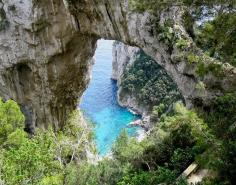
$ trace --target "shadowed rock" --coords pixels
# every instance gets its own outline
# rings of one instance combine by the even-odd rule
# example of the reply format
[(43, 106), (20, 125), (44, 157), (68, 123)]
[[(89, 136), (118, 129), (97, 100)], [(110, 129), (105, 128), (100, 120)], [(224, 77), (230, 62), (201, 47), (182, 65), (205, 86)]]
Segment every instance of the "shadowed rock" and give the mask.
[[(96, 48), (96, 41), (100, 38), (118, 40), (132, 46), (137, 46), (141, 48), (161, 65), (176, 83), (189, 106), (199, 103), (208, 103), (215, 95), (220, 95), (226, 91), (234, 91), (236, 87), (236, 75), (235, 68), (227, 64), (220, 69), (225, 76), (219, 78), (212, 74), (208, 74), (201, 78), (196, 72), (198, 65), (189, 63), (184, 57), (180, 58), (177, 57), (180, 52), (175, 46), (171, 47), (160, 41), (156, 27), (157, 23), (161, 25), (168, 19), (174, 20), (173, 32), (180, 37), (184, 37), (193, 43), (182, 25), (182, 15), (184, 11), (183, 7), (172, 7), (168, 11), (159, 13), (158, 17), (147, 13), (135, 13), (130, 10), (127, 0), (106, 0), (102, 1), (94, 0), (24, 0), (20, 1), (16, 0), (3, 0), (3, 6), (8, 24), (6, 28), (0, 31), (0, 95), (5, 99), (15, 99), (21, 106), (23, 111), (27, 117), (27, 123), (28, 131), (33, 132), (35, 126), (47, 128), (49, 124), (53, 124), (54, 128), (58, 129), (64, 125), (67, 116), (72, 110), (76, 108), (77, 102), (88, 84), (93, 55)], [(190, 44), (188, 49), (196, 53), (200, 56), (204, 54), (193, 44)], [(199, 82), (203, 82), (206, 87), (203, 92), (196, 88)], [(207, 65), (215, 61), (209, 60), (206, 61)]]

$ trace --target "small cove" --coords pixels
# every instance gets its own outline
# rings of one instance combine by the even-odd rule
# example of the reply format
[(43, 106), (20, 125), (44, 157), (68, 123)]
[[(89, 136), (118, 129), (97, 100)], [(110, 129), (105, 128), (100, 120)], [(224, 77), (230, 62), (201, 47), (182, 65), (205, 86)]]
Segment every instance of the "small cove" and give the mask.
[(99, 155), (103, 156), (107, 154), (110, 150), (117, 137), (118, 137), (122, 129), (126, 128), (129, 134), (129, 135), (134, 136), (139, 128), (127, 128), (128, 123), (139, 118), (139, 116), (133, 114), (126, 109), (118, 105), (117, 100), (117, 88), (116, 81), (111, 80), (112, 66), (112, 47), (113, 41), (99, 40), (97, 44), (97, 49), (95, 55), (95, 62), (92, 73), (92, 78), (89, 85), (82, 98), (80, 105), (81, 110), (82, 110), (87, 118), (92, 121), (94, 125), (95, 139), (96, 144)]

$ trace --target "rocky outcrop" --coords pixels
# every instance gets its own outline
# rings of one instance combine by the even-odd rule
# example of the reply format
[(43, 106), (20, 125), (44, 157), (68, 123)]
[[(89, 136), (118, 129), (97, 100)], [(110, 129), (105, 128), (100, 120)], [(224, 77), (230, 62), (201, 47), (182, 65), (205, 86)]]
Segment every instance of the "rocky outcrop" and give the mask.
[(131, 94), (127, 93), (123, 93), (122, 90), (121, 82), (123, 73), (132, 65), (136, 58), (139, 54), (140, 50), (140, 48), (128, 46), (120, 42), (114, 42), (113, 47), (112, 54), (113, 52), (112, 71), (112, 79), (117, 80), (118, 91), (117, 92), (118, 102), (121, 106), (126, 107), (138, 114), (142, 115), (146, 115), (147, 113), (147, 108), (142, 105), (137, 101), (136, 97)]
[(168, 112), (169, 110), (176, 101), (182, 100), (181, 96), (176, 86), (173, 82), (161, 67), (151, 58), (143, 53), (141, 49), (136, 47), (132, 47), (116, 41), (113, 45), (113, 55), (112, 72), (113, 76), (117, 81), (118, 90), (117, 95), (119, 104), (142, 116), (142, 121), (138, 120), (130, 124), (133, 125), (137, 124), (148, 129), (151, 127), (151, 121), (153, 106), (159, 106), (160, 104), (164, 105), (163, 113)]
[(128, 46), (120, 42), (116, 41), (113, 43), (112, 54), (113, 58), (112, 65), (112, 79), (117, 80), (118, 84), (120, 84), (121, 77), (125, 69), (127, 69), (134, 61), (137, 55), (140, 50), (139, 48), (135, 47)]
[(6, 19), (8, 23), (0, 32), (0, 95), (5, 99), (14, 99), (19, 103), (26, 117), (26, 122), (28, 131), (33, 132), (35, 126), (38, 126), (47, 128), (48, 124), (53, 123), (55, 129), (59, 129), (59, 125), (63, 125), (69, 112), (77, 106), (77, 100), (82, 94), (89, 79), (89, 70), (96, 45), (97, 38), (79, 33), (74, 20), (63, 2), (64, 1), (34, 1), (4, 0), (1, 4), (6, 15)]
[[(55, 129), (62, 127), (68, 114), (71, 110), (75, 109), (78, 99), (82, 94), (85, 89), (89, 79), (89, 70), (91, 66), (92, 57), (95, 51), (97, 39), (101, 38), (118, 40), (126, 44), (140, 47), (149, 55), (157, 61), (167, 72), (177, 84), (187, 103), (191, 105), (197, 102), (205, 103), (210, 101), (214, 96), (219, 95), (226, 91), (234, 91), (236, 87), (236, 73), (235, 68), (227, 64), (222, 67), (223, 77), (219, 79), (215, 74), (210, 73), (201, 78), (197, 73), (197, 65), (193, 63), (188, 63), (185, 58), (178, 57), (179, 49), (174, 46), (172, 51), (166, 43), (160, 41), (156, 27), (157, 24), (163, 25), (166, 20), (170, 19), (175, 20), (172, 32), (177, 36), (186, 38), (192, 43), (191, 39), (183, 26), (182, 21), (183, 7), (173, 7), (156, 15), (152, 15), (147, 12), (143, 13), (136, 13), (130, 10), (128, 0), (24, 0), (0, 0), (1, 16), (1, 21), (0, 39), (0, 95), (5, 99), (15, 99), (21, 106), (23, 111), (27, 117), (27, 122), (29, 131), (33, 131), (35, 125), (47, 128), (48, 124), (52, 123)], [(188, 50), (196, 50), (201, 57), (202, 53), (194, 44), (190, 44)], [(203, 93), (196, 87), (201, 81), (206, 87)], [(214, 62), (210, 59), (205, 62), (208, 65)]]

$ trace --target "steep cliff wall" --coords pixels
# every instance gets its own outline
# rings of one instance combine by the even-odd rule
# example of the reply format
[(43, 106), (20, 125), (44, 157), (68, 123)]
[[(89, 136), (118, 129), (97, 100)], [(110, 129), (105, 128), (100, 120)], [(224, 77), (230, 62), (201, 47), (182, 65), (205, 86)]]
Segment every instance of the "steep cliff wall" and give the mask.
[[(137, 13), (130, 10), (128, 0), (20, 0), (0, 0), (0, 6), (1, 11), (0, 34), (0, 95), (6, 99), (12, 98), (18, 102), (27, 117), (28, 129), (32, 131), (35, 126), (47, 127), (48, 123), (53, 123), (56, 129), (62, 127), (69, 112), (76, 107), (77, 101), (86, 87), (89, 77), (89, 70), (91, 66), (91, 62), (96, 46), (96, 40), (100, 38), (119, 40), (129, 45), (137, 46), (141, 48), (164, 68), (178, 86), (188, 105), (207, 103), (214, 97), (221, 94), (226, 91), (234, 91), (236, 87), (236, 69), (227, 64), (221, 67), (223, 77), (219, 78), (213, 73), (207, 73), (201, 78), (197, 72), (198, 66), (196, 63), (189, 63), (185, 57), (180, 57), (180, 54), (190, 50), (199, 56), (204, 56), (200, 49), (196, 48), (183, 25), (182, 16), (184, 12), (184, 7), (172, 7), (166, 10), (153, 15), (147, 12), (143, 13)], [(157, 25), (162, 26), (169, 19), (174, 20), (174, 24), (170, 29), (175, 38), (185, 38), (189, 43), (186, 51), (182, 51), (173, 44), (171, 47), (160, 39), (161, 30), (157, 29)], [(204, 61), (207, 66), (215, 62), (213, 59), (209, 58)], [(199, 83), (203, 83), (206, 88), (202, 91), (197, 88)]]
[(113, 76), (115, 75), (118, 82), (118, 100), (120, 105), (129, 108), (137, 113), (142, 115), (145, 117), (151, 114), (154, 106), (159, 106), (162, 104), (163, 109), (163, 113), (168, 110), (171, 105), (177, 101), (183, 100), (182, 99), (181, 95), (176, 86), (176, 85), (170, 78), (163, 68), (159, 65), (152, 58), (148, 56), (140, 49), (136, 47), (132, 47), (121, 43), (116, 42), (113, 46)]
[(113, 59), (112, 64), (112, 79), (117, 80), (118, 86), (120, 83), (121, 77), (124, 72), (124, 70), (130, 66), (134, 61), (140, 49), (136, 47), (133, 47), (129, 46), (117, 41), (115, 41), (113, 45), (112, 52)]
[(147, 113), (147, 107), (141, 105), (134, 95), (130, 93), (127, 93), (123, 92), (122, 85), (121, 87), (122, 78), (125, 72), (126, 71), (130, 68), (138, 56), (140, 52), (140, 49), (136, 47), (132, 47), (124, 44), (120, 42), (115, 42), (113, 45), (113, 51), (112, 72), (112, 79), (118, 80), (117, 81), (118, 91), (117, 93), (118, 101), (120, 105), (128, 108), (137, 113), (141, 115), (146, 115)]
[(6, 0), (1, 3), (6, 16), (7, 25), (0, 31), (0, 95), (5, 99), (15, 99), (21, 106), (22, 110), (27, 118), (26, 122), (28, 131), (33, 132), (35, 125), (47, 127), (49, 123), (53, 123), (55, 128), (59, 129), (59, 121), (62, 126), (67, 116), (73, 108), (74, 109), (77, 103), (77, 98), (81, 96), (88, 81), (89, 77), (89, 70), (96, 45), (96, 37), (83, 35), (79, 33), (71, 15), (62, 1), (30, 1)]

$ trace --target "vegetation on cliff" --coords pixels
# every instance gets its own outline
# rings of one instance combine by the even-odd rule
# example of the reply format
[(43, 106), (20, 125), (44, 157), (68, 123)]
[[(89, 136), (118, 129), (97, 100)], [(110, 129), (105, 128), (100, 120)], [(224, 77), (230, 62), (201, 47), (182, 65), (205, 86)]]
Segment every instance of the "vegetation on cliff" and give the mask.
[(181, 104), (177, 104), (175, 107), (176, 114), (163, 120), (151, 133), (146, 139), (140, 142), (133, 138), (129, 138), (125, 130), (122, 131), (112, 150), (113, 158), (105, 158), (96, 164), (93, 164), (85, 162), (79, 165), (77, 170), (75, 173), (76, 184), (81, 185), (116, 185), (152, 185), (161, 183), (174, 184), (186, 184), (186, 180), (182, 178), (177, 179), (186, 167), (194, 161), (195, 157), (207, 150), (208, 142), (211, 136), (206, 125), (193, 111), (189, 111)]
[[(217, 59), (223, 63), (229, 63), (235, 66), (236, 56), (235, 52), (236, 42), (236, 37), (235, 39), (236, 31), (235, 27), (236, 21), (236, 2), (233, 0), (196, 0), (198, 1), (184, 0), (175, 1), (169, 0), (165, 0), (158, 2), (154, 0), (149, 0), (145, 1), (141, 0), (131, 0), (130, 3), (131, 6), (134, 11), (147, 11), (160, 12), (165, 9), (176, 6), (183, 7), (185, 11), (183, 15), (182, 20), (184, 27), (198, 47), (202, 49), (206, 54)], [(165, 29), (169, 29), (172, 27), (170, 25), (165, 27)], [(174, 32), (172, 37), (167, 37), (171, 40), (173, 40)], [(159, 36), (163, 34), (163, 32), (158, 32)], [(172, 42), (171, 46), (175, 45)], [(183, 42), (184, 38), (181, 39)]]
[[(236, 139), (235, 135), (236, 131), (236, 116), (235, 118), (236, 112), (236, 93), (228, 93), (223, 96), (217, 98), (209, 105), (202, 108), (198, 109), (199, 115), (205, 119), (212, 131), (214, 135), (218, 142), (216, 142), (217, 144), (212, 147), (212, 152), (211, 156), (214, 160), (211, 164), (215, 169), (218, 173), (218, 177), (219, 183), (232, 184), (236, 181), (236, 162), (235, 158), (236, 150)], [(204, 163), (208, 162), (209, 164), (209, 160), (205, 160)]]
[(93, 152), (92, 135), (87, 125), (81, 121), (80, 113), (76, 111), (72, 115), (63, 131), (56, 133), (49, 127), (47, 131), (38, 129), (35, 136), (30, 136), (23, 130), (24, 126), (24, 117), (15, 101), (10, 100), (4, 103), (0, 100), (0, 127), (1, 125), (0, 134), (0, 179), (1, 184), (8, 185), (24, 184), (31, 185), (50, 185), (75, 184), (73, 175), (77, 168), (79, 162), (87, 160), (87, 156), (86, 151)]
[(122, 97), (128, 94), (136, 98), (138, 104), (142, 105), (146, 107), (151, 111), (153, 106), (162, 104), (165, 105), (165, 110), (173, 103), (181, 99), (181, 95), (177, 88), (176, 84), (174, 83), (161, 66), (158, 65), (152, 58), (148, 56), (141, 50), (138, 55), (137, 53), (136, 59), (132, 65), (127, 69), (125, 70), (121, 79), (121, 91), (119, 95)]
[(92, 137), (91, 130), (85, 124), (81, 122), (80, 113), (75, 112), (69, 120), (65, 128), (61, 131), (56, 133), (50, 128), (46, 131), (38, 129), (35, 135), (30, 137), (23, 129), (24, 117), (16, 103), (10, 100), (4, 103), (0, 101), (0, 121), (1, 127), (0, 144), (1, 150), (0, 154), (1, 172), (0, 176), (1, 182), (7, 185), (24, 184), (60, 185), (64, 184), (69, 185), (127, 185), (147, 185), (163, 183), (170, 184), (186, 184), (186, 180), (179, 177), (184, 170), (193, 162), (197, 162), (201, 167), (213, 170), (217, 176), (212, 179), (206, 179), (200, 184), (232, 184), (235, 180), (235, 162), (234, 158), (236, 150), (235, 133), (235, 117), (236, 103), (235, 94), (229, 94), (218, 98), (208, 107), (204, 107), (204, 110), (199, 108), (198, 112), (207, 122), (203, 121), (193, 110), (187, 110), (182, 104), (178, 103), (174, 106), (174, 112), (169, 115), (162, 118), (161, 122), (155, 125), (149, 136), (140, 142), (133, 138), (129, 138), (125, 131), (122, 132), (112, 148), (113, 158), (106, 158), (94, 163), (88, 160), (86, 151), (93, 151)]
[[(191, 65), (196, 67), (196, 79), (205, 80), (210, 73), (219, 79), (224, 78), (223, 64), (235, 66), (235, 47), (236, 49), (235, 38), (236, 33), (235, 26), (235, 14), (236, 6), (235, 1), (207, 0), (207, 1), (162, 1), (159, 2), (150, 0), (146, 1), (140, 0), (131, 0), (131, 6), (134, 11), (150, 11), (158, 15), (158, 11), (163, 10), (172, 6), (182, 6), (185, 13), (181, 20), (185, 28), (189, 35), (181, 35), (178, 31), (178, 27), (173, 20), (165, 20), (162, 24), (158, 24), (155, 31), (156, 36), (158, 40), (168, 46), (168, 52), (178, 55), (173, 57), (172, 62), (177, 63), (182, 61), (186, 61)], [(236, 94), (229, 91), (224, 91), (221, 96), (213, 98), (211, 103), (202, 107), (196, 107), (196, 112), (207, 124), (209, 134), (206, 139), (206, 148), (203, 153), (194, 159), (199, 163), (216, 172), (214, 179), (203, 180), (202, 184), (234, 184), (236, 175), (235, 168), (236, 164), (235, 157), (236, 148), (235, 135), (236, 131), (235, 126), (236, 119), (234, 115), (236, 114), (235, 100)], [(209, 88), (200, 80), (196, 88), (204, 91), (205, 88)], [(160, 111), (161, 107), (154, 108), (154, 113)], [(221, 87), (213, 87), (216, 89)], [(191, 7), (188, 9), (185, 7)]]
[(218, 15), (212, 20), (207, 21), (196, 29), (196, 39), (195, 39), (198, 46), (204, 50), (209, 56), (217, 58), (218, 60), (223, 62), (224, 63), (228, 62), (229, 63), (235, 66), (236, 66), (236, 30), (235, 26), (236, 22), (236, 13), (226, 13), (228, 12), (221, 14)]
[[(88, 182), (94, 182), (90, 184), (95, 184), (140, 185), (151, 185), (163, 183), (168, 184), (186, 184), (186, 180), (180, 177), (181, 173), (193, 162), (199, 163), (200, 167), (210, 169), (213, 173), (203, 180), (200, 184), (233, 184), (235, 181), (235, 170), (236, 164), (234, 158), (236, 150), (235, 133), (235, 117), (230, 117), (229, 114), (235, 115), (235, 107), (236, 103), (235, 98), (229, 99), (236, 96), (231, 94), (217, 98), (211, 106), (208, 116), (202, 116), (208, 123), (201, 119), (194, 110), (187, 110), (182, 104), (176, 103), (173, 114), (163, 118), (161, 122), (154, 127), (149, 136), (139, 143), (134, 138), (128, 138), (124, 130), (113, 147), (113, 159), (104, 160), (99, 162), (99, 165), (91, 165), (88, 171), (97, 175), (89, 176), (86, 171)], [(220, 123), (221, 134), (218, 133), (218, 127), (212, 125), (213, 122)], [(80, 171), (80, 175), (84, 174), (84, 171)], [(230, 107), (228, 112), (225, 107)], [(221, 131), (226, 129), (226, 133)], [(221, 108), (225, 109), (222, 112)]]
[[(46, 130), (38, 129), (33, 137), (24, 132), (24, 117), (16, 103), (10, 100), (6, 102), (0, 101), (0, 184), (13, 185), (21, 184), (38, 185), (133, 185), (176, 184), (187, 184), (186, 179), (179, 177), (191, 162), (196, 162), (203, 168), (208, 168), (215, 172), (213, 176), (205, 179), (200, 184), (212, 185), (235, 184), (236, 178), (236, 94), (232, 92), (226, 92), (215, 97), (206, 105), (197, 107), (193, 110), (188, 110), (181, 104), (176, 104), (174, 110), (171, 114), (163, 116), (150, 132), (149, 136), (140, 142), (127, 136), (126, 131), (122, 132), (112, 149), (113, 158), (105, 158), (92, 164), (88, 158), (87, 151), (94, 151), (91, 130), (81, 119), (79, 112), (73, 113), (62, 131), (56, 132), (50, 127)], [(177, 50), (178, 58), (172, 61), (187, 60), (188, 64), (196, 66), (198, 78), (203, 79), (209, 72), (220, 78), (222, 74), (221, 68), (223, 63), (229, 63), (235, 66), (236, 61), (235, 44), (236, 40), (235, 27), (236, 20), (235, 9), (235, 1), (217, 0), (194, 1), (186, 0), (180, 0), (174, 5), (191, 7), (192, 12), (188, 12), (187, 17), (183, 18), (184, 23), (191, 39), (180, 35), (173, 22), (166, 20), (163, 24), (156, 27), (157, 39), (168, 47), (168, 53)], [(122, 83), (123, 90), (135, 95), (140, 102), (148, 106), (161, 105), (153, 108), (153, 113), (158, 115), (171, 104), (180, 98), (177, 88), (160, 67), (150, 58), (141, 53), (139, 57), (124, 75)], [(132, 0), (131, 3), (134, 9), (141, 11), (163, 9), (171, 5), (174, 1), (168, 0), (159, 1), (153, 0)], [(7, 25), (5, 12), (0, 10), (0, 31)], [(196, 88), (201, 89), (207, 88), (203, 82), (199, 82)], [(199, 20), (203, 21), (199, 25), (195, 24)], [(214, 87), (218, 92), (218, 87)]]

